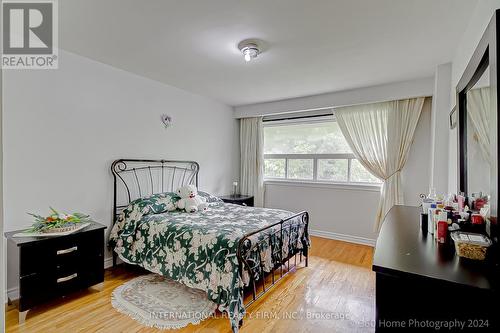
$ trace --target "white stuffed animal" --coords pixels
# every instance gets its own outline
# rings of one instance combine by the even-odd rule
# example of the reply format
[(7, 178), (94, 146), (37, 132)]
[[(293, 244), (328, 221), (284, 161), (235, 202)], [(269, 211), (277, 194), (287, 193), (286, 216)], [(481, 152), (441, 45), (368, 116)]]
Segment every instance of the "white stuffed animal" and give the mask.
[(188, 185), (181, 187), (177, 190), (177, 194), (182, 198), (178, 200), (176, 204), (179, 209), (183, 209), (187, 212), (191, 213), (199, 211), (203, 211), (207, 209), (208, 206), (205, 198), (198, 196), (197, 188), (193, 185)]

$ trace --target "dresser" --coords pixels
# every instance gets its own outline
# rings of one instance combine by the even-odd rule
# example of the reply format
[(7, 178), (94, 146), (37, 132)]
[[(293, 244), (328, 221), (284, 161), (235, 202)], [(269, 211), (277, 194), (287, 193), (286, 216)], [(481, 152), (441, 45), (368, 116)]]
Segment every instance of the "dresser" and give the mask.
[(373, 270), (376, 274), (376, 315), (375, 328), (376, 332), (418, 331), (438, 331), (429, 325), (442, 325), (439, 331), (466, 332), (480, 332), (499, 331), (498, 311), (500, 304), (499, 292), (500, 280), (498, 261), (495, 257), (496, 249), (490, 249), (492, 255), (485, 261), (475, 261), (458, 257), (455, 253), (453, 241), (442, 244), (436, 242), (433, 236), (422, 231), (419, 224), (421, 208), (405, 206), (394, 206), (386, 216), (377, 240), (373, 262)]
[[(8, 260), (9, 284), (19, 286), (19, 323), (24, 322), (28, 311), (37, 305), (52, 299), (66, 295), (72, 292), (100, 284), (104, 281), (104, 236), (105, 226), (95, 222), (87, 227), (70, 235), (42, 237), (13, 237), (18, 231), (9, 232), (5, 234), (8, 241)], [(18, 281), (11, 281), (14, 277)]]

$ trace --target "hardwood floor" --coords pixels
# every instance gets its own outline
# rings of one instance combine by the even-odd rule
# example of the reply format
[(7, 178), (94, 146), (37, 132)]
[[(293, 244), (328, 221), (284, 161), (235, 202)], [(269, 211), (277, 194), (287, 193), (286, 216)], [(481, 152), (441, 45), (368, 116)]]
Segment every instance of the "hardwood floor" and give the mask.
[[(375, 276), (371, 269), (373, 251), (372, 247), (315, 237), (311, 237), (312, 243), (308, 268), (300, 268), (290, 274), (265, 296), (246, 309), (248, 313), (240, 332), (373, 332), (375, 313)], [(6, 313), (6, 332), (179, 332), (231, 332), (228, 318), (210, 318), (195, 326), (191, 325), (179, 330), (163, 331), (143, 326), (127, 316), (119, 313), (111, 306), (110, 295), (116, 287), (139, 274), (122, 268), (106, 270), (104, 286), (101, 292), (90, 289), (67, 297), (32, 310), (23, 325), (17, 324), (18, 312), (14, 306), (8, 306)]]

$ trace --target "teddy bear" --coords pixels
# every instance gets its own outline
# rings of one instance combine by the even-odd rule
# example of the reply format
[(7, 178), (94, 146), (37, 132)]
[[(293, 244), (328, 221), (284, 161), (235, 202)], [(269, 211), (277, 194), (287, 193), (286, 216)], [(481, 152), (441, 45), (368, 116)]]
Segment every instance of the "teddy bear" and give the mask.
[(192, 213), (199, 211), (204, 211), (208, 208), (208, 204), (206, 203), (206, 199), (198, 195), (197, 187), (193, 185), (187, 185), (177, 189), (176, 193), (179, 195), (180, 199), (176, 203), (177, 208), (183, 209), (187, 212)]

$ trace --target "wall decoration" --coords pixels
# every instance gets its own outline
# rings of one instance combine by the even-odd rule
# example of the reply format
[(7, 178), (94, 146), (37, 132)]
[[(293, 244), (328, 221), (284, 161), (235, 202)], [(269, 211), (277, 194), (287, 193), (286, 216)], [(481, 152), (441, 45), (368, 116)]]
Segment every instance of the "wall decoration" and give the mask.
[(172, 123), (172, 117), (168, 116), (170, 115), (163, 114), (161, 117), (162, 122), (164, 125), (166, 129), (170, 127), (171, 127)]
[(449, 115), (449, 117), (450, 129), (454, 129), (457, 125), (457, 117), (456, 106), (454, 106)]

